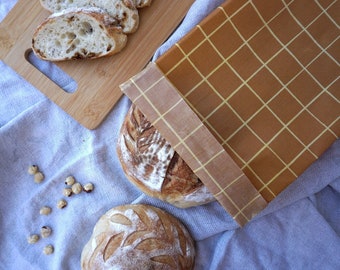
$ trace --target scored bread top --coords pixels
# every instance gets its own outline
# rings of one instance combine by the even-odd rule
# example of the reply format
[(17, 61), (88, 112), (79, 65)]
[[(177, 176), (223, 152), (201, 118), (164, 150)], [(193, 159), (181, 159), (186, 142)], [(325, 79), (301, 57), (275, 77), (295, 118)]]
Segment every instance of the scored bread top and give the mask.
[(96, 7), (101, 9), (108, 13), (112, 17), (116, 19), (119, 24), (122, 28), (123, 32), (127, 34), (132, 33), (136, 31), (139, 25), (139, 16), (138, 11), (135, 5), (134, 0), (71, 0), (40, 0), (42, 6), (51, 12), (59, 12), (66, 9), (73, 8), (92, 7)]
[(145, 193), (150, 196), (155, 197), (179, 207), (184, 208), (203, 204), (216, 200), (213, 196), (179, 155), (175, 152), (171, 146), (158, 131), (146, 118), (133, 103), (122, 125), (117, 145), (117, 152), (124, 172), (129, 180)]
[(174, 217), (161, 209), (147, 205), (137, 204), (135, 205), (124, 205), (113, 208), (107, 212), (99, 219), (94, 228), (90, 239), (84, 247), (81, 256), (81, 264), (82, 270), (99, 269), (119, 269), (123, 270), (146, 269), (170, 269), (187, 270), (193, 268), (195, 252), (193, 241), (189, 233), (182, 223)]
[(92, 7), (90, 8), (71, 8), (51, 15), (37, 27), (32, 39), (32, 48), (35, 54), (41, 59), (53, 61), (60, 61), (72, 59), (95, 58), (114, 54), (119, 52), (125, 47), (127, 40), (127, 36), (122, 31), (121, 27), (116, 24), (118, 22), (101, 9)]

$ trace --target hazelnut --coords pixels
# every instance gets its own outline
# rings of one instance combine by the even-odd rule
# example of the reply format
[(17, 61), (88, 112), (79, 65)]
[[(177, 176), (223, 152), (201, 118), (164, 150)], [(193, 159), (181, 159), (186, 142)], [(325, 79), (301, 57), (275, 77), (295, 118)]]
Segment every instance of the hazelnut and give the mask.
[(40, 233), (43, 238), (46, 238), (50, 236), (52, 232), (52, 229), (50, 227), (46, 226), (42, 226), (41, 229)]
[(64, 188), (63, 191), (63, 195), (67, 197), (70, 197), (72, 194), (73, 193), (71, 188)]
[(83, 186), (83, 190), (88, 193), (92, 192), (94, 188), (94, 185), (92, 183), (88, 183)]
[(48, 245), (44, 247), (43, 252), (45, 255), (49, 255), (53, 253), (54, 251), (54, 247), (52, 245)]
[(42, 207), (40, 210), (40, 214), (43, 215), (49, 215), (51, 213), (52, 209), (50, 207), (46, 206)]
[(30, 245), (31, 244), (37, 243), (40, 238), (39, 235), (35, 234), (30, 235), (27, 239), (27, 241)]
[(78, 194), (82, 192), (82, 187), (80, 183), (74, 183), (71, 188), (72, 188), (72, 191), (74, 194)]
[(63, 200), (59, 200), (57, 204), (57, 207), (60, 209), (65, 208), (67, 206), (67, 202), (66, 201), (62, 199)]
[(35, 183), (40, 183), (44, 180), (44, 176), (43, 173), (39, 172), (38, 172), (34, 174), (34, 179)]
[(68, 176), (65, 180), (65, 184), (71, 186), (75, 183), (75, 178), (72, 176)]
[(29, 165), (28, 172), (31, 176), (32, 175), (36, 174), (39, 170), (38, 166), (36, 165), (31, 165), (30, 167)]

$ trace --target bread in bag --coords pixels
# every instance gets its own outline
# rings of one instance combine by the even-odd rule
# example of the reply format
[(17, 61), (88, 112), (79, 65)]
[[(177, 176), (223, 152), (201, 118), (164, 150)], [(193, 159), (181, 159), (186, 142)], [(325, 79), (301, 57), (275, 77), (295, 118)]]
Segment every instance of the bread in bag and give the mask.
[(32, 48), (34, 53), (40, 58), (44, 60), (55, 61), (60, 61), (74, 59), (92, 59), (115, 54), (119, 52), (125, 47), (127, 40), (127, 35), (123, 33), (121, 28), (114, 19), (101, 9), (95, 8), (79, 8), (75, 9), (71, 8), (51, 15), (47, 18), (37, 27), (32, 39)]
[(158, 208), (147, 205), (138, 204), (134, 205), (124, 205), (113, 208), (107, 212), (99, 219), (94, 228), (91, 237), (83, 249), (81, 256), (81, 270), (87, 270), (98, 269), (107, 270), (111, 269), (130, 270), (148, 269), (161, 270), (188, 270), (193, 269), (195, 254), (195, 250), (194, 243), (189, 233), (183, 224), (173, 216), (166, 212)]
[[(94, 7), (100, 8), (106, 12), (112, 17), (116, 19), (118, 23), (122, 28), (123, 32), (127, 34), (132, 33), (136, 31), (139, 25), (139, 14), (136, 6), (134, 0), (40, 0), (41, 5), (46, 9), (53, 13), (62, 11), (63, 10), (71, 8)], [(138, 4), (142, 2), (141, 4), (146, 4), (144, 0), (140, 1), (137, 0)]]
[(134, 104), (133, 103), (126, 116), (122, 125), (117, 143), (117, 153), (124, 172), (130, 182), (136, 186), (143, 192), (148, 195), (170, 203), (177, 207), (184, 208), (201, 205), (215, 200), (214, 196), (210, 193), (206, 187), (194, 173), (185, 162), (151, 123), (146, 118), (140, 110)]

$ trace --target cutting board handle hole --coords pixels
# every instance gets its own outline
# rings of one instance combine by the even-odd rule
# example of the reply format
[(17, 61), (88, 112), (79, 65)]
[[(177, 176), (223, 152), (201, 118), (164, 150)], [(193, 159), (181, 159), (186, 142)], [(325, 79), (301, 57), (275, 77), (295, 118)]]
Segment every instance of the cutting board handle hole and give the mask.
[(33, 53), (32, 49), (28, 49), (25, 53), (25, 58), (29, 63), (55, 83), (62, 89), (66, 92), (69, 93), (73, 93), (77, 90), (78, 86), (77, 82), (69, 75), (66, 73), (54, 63), (49, 61), (45, 61), (40, 59)]

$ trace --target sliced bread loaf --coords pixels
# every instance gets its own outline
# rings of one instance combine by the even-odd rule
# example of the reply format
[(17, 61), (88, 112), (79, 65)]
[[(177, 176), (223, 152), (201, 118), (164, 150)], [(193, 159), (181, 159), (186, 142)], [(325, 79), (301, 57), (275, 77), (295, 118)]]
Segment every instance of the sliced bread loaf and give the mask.
[(145, 2), (152, 2), (149, 0), (40, 0), (41, 5), (46, 9), (53, 13), (55, 12), (59, 12), (63, 10), (71, 8), (92, 7), (96, 7), (101, 9), (107, 12), (111, 16), (117, 20), (119, 24), (122, 28), (124, 33), (132, 33), (136, 31), (139, 25), (139, 16), (138, 11), (135, 5), (135, 1), (142, 5), (147, 3)]
[(78, 8), (76, 9), (66, 9), (61, 12), (53, 14), (40, 24), (33, 35), (32, 42), (32, 49), (37, 56), (42, 59), (52, 61), (60, 61), (72, 59), (97, 58), (117, 53), (123, 49), (127, 41), (127, 35), (123, 33), (121, 27), (117, 25), (117, 21), (110, 16), (103, 10), (96, 8)]

